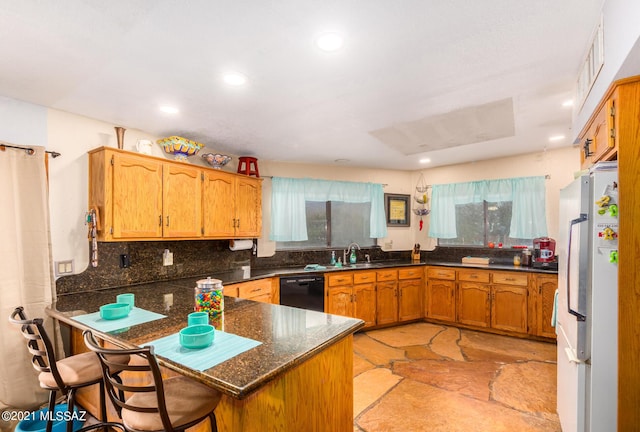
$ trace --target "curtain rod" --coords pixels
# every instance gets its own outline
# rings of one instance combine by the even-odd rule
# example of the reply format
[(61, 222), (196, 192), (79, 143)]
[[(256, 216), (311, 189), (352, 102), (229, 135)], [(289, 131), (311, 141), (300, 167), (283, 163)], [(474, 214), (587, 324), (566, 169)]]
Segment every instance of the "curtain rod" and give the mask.
[[(275, 176), (260, 176), (263, 178), (267, 178), (271, 179)], [(384, 183), (380, 184), (384, 187), (389, 185), (388, 184)]]
[[(3, 143), (0, 143), (0, 150), (4, 151), (6, 147), (7, 148), (11, 148), (15, 149), (24, 150), (30, 155), (33, 155), (35, 152), (34, 148), (28, 147), (11, 145)], [(45, 150), (45, 153), (51, 154), (52, 158), (55, 158), (62, 155), (60, 153), (53, 151), (49, 151)]]

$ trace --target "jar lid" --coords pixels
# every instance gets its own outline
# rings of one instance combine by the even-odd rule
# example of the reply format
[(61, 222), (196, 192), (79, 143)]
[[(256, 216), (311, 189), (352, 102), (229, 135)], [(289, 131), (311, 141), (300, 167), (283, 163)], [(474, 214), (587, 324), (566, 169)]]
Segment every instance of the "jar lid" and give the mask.
[(222, 287), (222, 281), (218, 279), (212, 279), (211, 277), (207, 277), (207, 279), (202, 279), (197, 281), (196, 283), (198, 288), (209, 288)]

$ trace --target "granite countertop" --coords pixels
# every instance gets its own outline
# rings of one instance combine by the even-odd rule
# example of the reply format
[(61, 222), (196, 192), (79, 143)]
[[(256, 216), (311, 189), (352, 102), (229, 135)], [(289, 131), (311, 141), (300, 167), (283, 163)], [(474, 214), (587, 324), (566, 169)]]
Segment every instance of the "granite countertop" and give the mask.
[(545, 269), (532, 267), (516, 266), (511, 263), (503, 262), (493, 262), (487, 265), (479, 264), (469, 264), (460, 262), (446, 261), (423, 261), (419, 262), (405, 261), (379, 261), (368, 263), (359, 263), (354, 266), (344, 266), (340, 268), (329, 266), (324, 266), (327, 268), (310, 271), (305, 271), (303, 267), (281, 267), (270, 269), (252, 269), (250, 278), (243, 278), (242, 271), (233, 271), (217, 273), (212, 274), (212, 277), (222, 280), (223, 284), (235, 283), (264, 278), (269, 277), (301, 275), (306, 274), (321, 274), (352, 270), (357, 270), (397, 268), (416, 266), (441, 266), (465, 268), (474, 268), (492, 270), (500, 270), (531, 273), (542, 273), (557, 274), (557, 270), (553, 269)]
[[(211, 386), (228, 395), (241, 399), (284, 372), (302, 363), (327, 347), (358, 330), (365, 324), (361, 320), (231, 297), (225, 297), (225, 308), (223, 322), (225, 332), (259, 341), (260, 345), (201, 372), (159, 356), (158, 360), (161, 365)], [(47, 311), (49, 315), (65, 323), (82, 330), (89, 328), (71, 317), (98, 311), (101, 305), (114, 302), (116, 295), (127, 292), (135, 293), (136, 307), (163, 314), (166, 318), (133, 326), (123, 331), (107, 332), (93, 331), (98, 336), (122, 348), (134, 348), (162, 337), (176, 333), (186, 325), (187, 315), (193, 311), (195, 283), (199, 278), (186, 279), (64, 295), (59, 296)], [(173, 296), (173, 304), (170, 308), (165, 305), (165, 298)]]

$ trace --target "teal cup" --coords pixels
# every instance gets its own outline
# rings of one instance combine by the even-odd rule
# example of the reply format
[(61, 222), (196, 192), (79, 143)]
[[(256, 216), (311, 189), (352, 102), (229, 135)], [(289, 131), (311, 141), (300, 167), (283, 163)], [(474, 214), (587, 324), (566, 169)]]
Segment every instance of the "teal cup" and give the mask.
[(209, 316), (208, 312), (193, 312), (188, 315), (188, 326), (200, 325), (205, 324), (209, 324)]
[(118, 295), (117, 295), (116, 299), (117, 303), (125, 303), (129, 305), (129, 310), (130, 312), (133, 308), (135, 303), (135, 295), (132, 293), (126, 293)]

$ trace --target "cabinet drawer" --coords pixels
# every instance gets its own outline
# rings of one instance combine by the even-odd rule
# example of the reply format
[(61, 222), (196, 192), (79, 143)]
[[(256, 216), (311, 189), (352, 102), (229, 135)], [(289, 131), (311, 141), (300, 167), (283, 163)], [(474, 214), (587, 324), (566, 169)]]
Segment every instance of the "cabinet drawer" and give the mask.
[(271, 295), (271, 279), (264, 279), (238, 284), (239, 297), (244, 298), (252, 298), (266, 294)]
[(237, 285), (232, 285), (228, 286), (224, 286), (223, 288), (223, 292), (225, 296), (238, 297), (238, 289)]
[(404, 269), (400, 269), (398, 272), (398, 279), (417, 279), (422, 278), (424, 272), (422, 267), (416, 267), (414, 268)]
[(377, 271), (376, 273), (376, 277), (377, 281), (388, 281), (397, 280), (398, 273), (397, 270), (383, 270), (381, 271)]
[(376, 273), (373, 271), (365, 271), (361, 272), (357, 272), (353, 274), (353, 283), (355, 284), (368, 283), (375, 282), (376, 280)]
[(343, 273), (339, 274), (327, 275), (328, 285), (330, 287), (334, 286), (347, 285), (353, 285), (353, 273)]
[(454, 269), (444, 268), (432, 267), (427, 269), (427, 277), (431, 279), (455, 280), (456, 272)]
[(519, 274), (512, 272), (492, 272), (493, 283), (498, 284), (514, 285), (523, 286), (528, 286), (528, 274)]
[(490, 278), (490, 272), (482, 270), (458, 270), (458, 281), (464, 281), (479, 282), (488, 283)]

